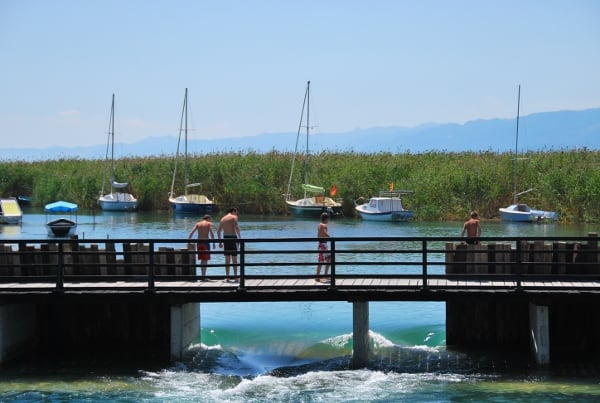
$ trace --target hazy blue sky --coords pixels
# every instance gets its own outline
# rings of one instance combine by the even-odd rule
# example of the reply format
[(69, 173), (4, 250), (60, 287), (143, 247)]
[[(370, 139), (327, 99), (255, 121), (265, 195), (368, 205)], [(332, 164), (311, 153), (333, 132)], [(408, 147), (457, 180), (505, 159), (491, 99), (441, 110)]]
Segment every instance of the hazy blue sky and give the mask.
[(130, 143), (149, 136), (177, 135), (185, 87), (190, 88), (190, 122), (194, 138), (221, 138), (296, 131), (306, 83), (310, 79), (312, 94), (311, 120), (323, 134), (377, 126), (413, 126), (424, 123), (462, 122), (480, 118), (515, 117), (518, 85), (522, 84), (522, 115), (546, 111), (600, 107), (600, 0), (442, 1), (265, 0), (213, 1), (89, 0), (0, 0), (0, 118), (1, 148), (105, 144), (112, 92), (116, 94), (116, 141)]

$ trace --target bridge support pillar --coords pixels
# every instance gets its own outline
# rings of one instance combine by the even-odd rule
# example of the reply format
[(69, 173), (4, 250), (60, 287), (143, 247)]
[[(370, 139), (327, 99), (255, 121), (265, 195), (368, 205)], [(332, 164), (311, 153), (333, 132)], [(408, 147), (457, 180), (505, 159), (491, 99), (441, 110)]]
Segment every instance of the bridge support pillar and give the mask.
[(35, 344), (36, 324), (36, 312), (34, 304), (10, 304), (0, 306), (0, 364), (18, 356)]
[(529, 305), (529, 323), (532, 348), (535, 358), (537, 364), (549, 364), (550, 362), (549, 311), (548, 305), (538, 305), (531, 303)]
[(365, 367), (367, 363), (369, 352), (369, 305), (368, 301), (353, 301), (353, 345), (352, 368), (356, 369)]
[(198, 337), (200, 326), (200, 308), (198, 303), (189, 303), (188, 304), (172, 305), (170, 309), (171, 311), (170, 352), (171, 360), (181, 360), (190, 344)]

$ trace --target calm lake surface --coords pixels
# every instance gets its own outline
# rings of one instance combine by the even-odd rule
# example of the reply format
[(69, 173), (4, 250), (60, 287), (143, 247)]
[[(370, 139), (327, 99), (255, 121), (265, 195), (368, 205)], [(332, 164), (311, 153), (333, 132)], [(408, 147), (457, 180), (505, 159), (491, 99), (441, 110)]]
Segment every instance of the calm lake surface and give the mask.
[[(352, 350), (352, 305), (344, 302), (300, 302), (295, 303), (206, 303), (201, 305), (201, 326), (197, 342), (183, 361), (161, 368), (141, 363), (112, 362), (107, 364), (62, 362), (23, 365), (0, 368), (0, 401), (28, 401), (211, 402), (397, 402), (495, 401), (500, 402), (588, 401), (600, 399), (600, 365), (578, 364), (543, 369), (517, 358), (461, 353), (445, 350), (445, 304), (436, 302), (370, 302), (370, 329), (375, 355), (365, 370), (349, 370), (349, 356)], [(197, 218), (188, 216), (174, 216), (169, 213), (113, 213), (99, 212), (95, 215), (77, 215), (79, 239), (128, 238), (186, 238)], [(331, 236), (459, 236), (463, 222), (408, 223), (375, 223), (352, 219), (334, 219), (329, 225)], [(316, 237), (317, 220), (282, 217), (253, 217), (241, 214), (240, 219), (242, 237), (249, 238)], [(482, 222), (483, 236), (585, 236), (590, 232), (599, 232), (600, 225), (522, 224)], [(45, 214), (27, 210), (21, 226), (0, 226), (0, 239), (46, 239)], [(223, 256), (214, 256), (212, 263), (217, 263)]]

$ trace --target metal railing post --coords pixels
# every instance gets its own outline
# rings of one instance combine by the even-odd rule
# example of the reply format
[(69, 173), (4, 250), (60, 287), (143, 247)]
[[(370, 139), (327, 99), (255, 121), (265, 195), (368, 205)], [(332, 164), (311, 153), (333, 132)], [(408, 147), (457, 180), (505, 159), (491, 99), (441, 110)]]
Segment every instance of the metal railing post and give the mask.
[(422, 281), (423, 279), (422, 289), (427, 289), (428, 287), (428, 275), (427, 270), (428, 272), (427, 251), (427, 241), (423, 239), (422, 244)]
[(336, 267), (335, 262), (336, 261), (335, 256), (336, 251), (335, 244), (335, 240), (332, 239), (330, 242), (330, 254), (331, 258), (330, 265), (330, 273), (331, 277), (330, 282), (330, 287), (328, 288), (335, 288), (336, 283), (335, 268)]
[(239, 260), (240, 278), (239, 289), (244, 289), (245, 287), (245, 241), (240, 239), (240, 252), (239, 250), (240, 255)]
[(154, 251), (154, 246), (155, 246), (153, 241), (149, 241), (149, 254), (148, 277), (148, 291), (154, 292), (155, 290), (155, 277), (154, 256), (155, 258)]
[(63, 291), (64, 287), (64, 243), (59, 241), (58, 246), (58, 263), (57, 272), (56, 287), (57, 291)]
[(522, 256), (521, 241), (517, 239), (516, 243), (516, 264), (515, 273), (517, 276), (517, 285), (516, 287), (519, 291), (522, 287)]

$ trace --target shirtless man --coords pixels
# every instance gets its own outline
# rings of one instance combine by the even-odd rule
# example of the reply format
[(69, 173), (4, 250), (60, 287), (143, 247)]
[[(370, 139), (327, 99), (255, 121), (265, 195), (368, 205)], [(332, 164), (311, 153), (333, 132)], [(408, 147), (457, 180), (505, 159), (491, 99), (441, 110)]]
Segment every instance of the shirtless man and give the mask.
[(201, 281), (205, 281), (208, 260), (210, 260), (210, 239), (213, 239), (213, 248), (214, 246), (214, 234), (211, 220), (211, 216), (207, 214), (203, 218), (203, 220), (197, 222), (189, 233), (188, 239), (192, 239), (194, 233), (197, 232), (198, 241), (197, 242), (197, 256), (201, 263)]
[[(236, 208), (231, 208), (225, 216), (221, 218), (217, 231), (217, 237), (220, 239), (224, 238), (224, 245), (221, 241), (218, 247), (224, 248), (225, 264), (226, 277), (225, 281), (229, 283), (230, 264), (233, 263), (234, 278), (233, 282), (237, 281), (237, 252), (238, 243), (234, 240), (241, 238), (240, 228), (238, 222), (238, 213)], [(223, 237), (221, 237), (221, 233), (223, 233)]]
[(473, 211), (469, 220), (464, 223), (463, 228), (461, 233), (461, 237), (464, 237), (466, 233), (468, 238), (466, 242), (469, 244), (477, 244), (480, 242), (476, 238), (481, 237), (481, 231), (480, 220), (477, 211)]
[[(320, 275), (322, 264), (325, 263), (324, 277), (327, 277), (330, 266), (331, 260), (331, 254), (328, 252), (327, 241), (326, 239), (319, 239), (318, 248), (319, 251), (318, 262), (315, 281), (321, 282)], [(320, 238), (330, 238), (327, 225), (329, 218), (329, 213), (323, 212), (320, 217), (320, 222), (318, 226), (317, 236)]]

